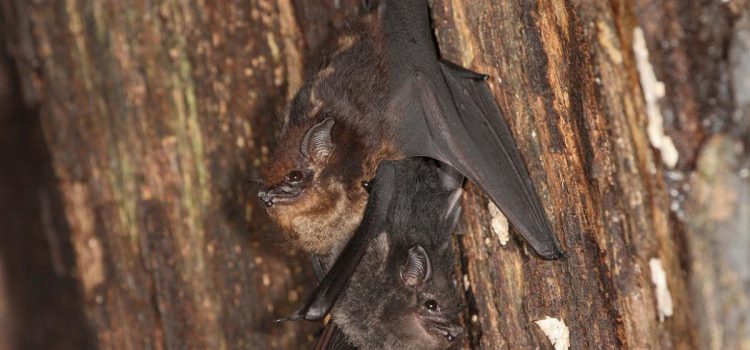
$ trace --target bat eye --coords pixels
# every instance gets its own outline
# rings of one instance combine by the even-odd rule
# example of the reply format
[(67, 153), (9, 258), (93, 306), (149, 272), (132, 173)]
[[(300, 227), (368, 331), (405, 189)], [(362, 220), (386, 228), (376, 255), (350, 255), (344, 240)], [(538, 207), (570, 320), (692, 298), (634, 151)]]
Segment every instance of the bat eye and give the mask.
[(303, 179), (304, 175), (301, 171), (296, 170), (289, 172), (286, 176), (286, 181), (290, 182), (291, 183), (297, 183), (301, 181)]
[(438, 305), (436, 301), (431, 299), (426, 301), (423, 304), (426, 309), (430, 311), (437, 311), (438, 309)]

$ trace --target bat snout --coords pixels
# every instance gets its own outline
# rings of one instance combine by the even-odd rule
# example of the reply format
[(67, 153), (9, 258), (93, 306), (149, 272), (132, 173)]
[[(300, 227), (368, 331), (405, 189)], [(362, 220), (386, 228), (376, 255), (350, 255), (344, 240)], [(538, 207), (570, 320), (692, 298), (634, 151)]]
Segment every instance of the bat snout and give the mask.
[(280, 188), (271, 189), (267, 190), (262, 190), (258, 192), (258, 197), (268, 209), (277, 204), (286, 204), (295, 202), (302, 193), (303, 191), (298, 188), (291, 188), (284, 186)]
[(266, 207), (272, 207), (274, 203), (273, 202), (274, 196), (268, 191), (259, 191), (258, 193), (258, 197), (263, 203)]
[(456, 323), (452, 322), (442, 315), (432, 315), (424, 317), (425, 325), (428, 331), (434, 335), (442, 338), (448, 342), (453, 342), (457, 340), (462, 336), (464, 331), (462, 327)]
[(443, 337), (449, 342), (454, 342), (462, 336), (463, 332), (463, 328), (458, 325), (446, 323), (440, 324), (442, 323), (438, 323), (433, 325), (433, 326), (437, 333)]

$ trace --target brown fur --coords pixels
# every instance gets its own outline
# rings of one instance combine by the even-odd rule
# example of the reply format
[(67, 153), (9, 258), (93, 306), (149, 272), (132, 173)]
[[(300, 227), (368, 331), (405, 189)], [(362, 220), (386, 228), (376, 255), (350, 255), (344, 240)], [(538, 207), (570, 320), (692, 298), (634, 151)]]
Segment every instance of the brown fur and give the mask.
[[(294, 202), (270, 207), (268, 213), (286, 234), (292, 244), (310, 252), (323, 255), (331, 251), (337, 242), (346, 242), (361, 220), (368, 193), (360, 186), (363, 181), (371, 180), (380, 160), (398, 158), (391, 144), (385, 142), (388, 126), (382, 125), (385, 102), (387, 95), (385, 57), (381, 36), (378, 31), (375, 16), (368, 16), (364, 21), (332, 41), (332, 54), (325, 63), (298, 92), (288, 108), (289, 119), (272, 161), (262, 172), (266, 188), (272, 188), (282, 183), (286, 174), (293, 170), (306, 169), (314, 173), (314, 180)], [(318, 165), (312, 164), (302, 156), (299, 150), (301, 141), (307, 131), (326, 118), (333, 118), (335, 122), (331, 132), (334, 149), (326, 164)]]
[(317, 186), (311, 192), (306, 194), (297, 202), (291, 205), (279, 206), (270, 209), (269, 212), (283, 230), (287, 234), (290, 241), (297, 246), (309, 252), (320, 255), (326, 255), (339, 241), (346, 241), (360, 222), (366, 201), (366, 197), (364, 195), (349, 199), (341, 184), (334, 183), (327, 186)]

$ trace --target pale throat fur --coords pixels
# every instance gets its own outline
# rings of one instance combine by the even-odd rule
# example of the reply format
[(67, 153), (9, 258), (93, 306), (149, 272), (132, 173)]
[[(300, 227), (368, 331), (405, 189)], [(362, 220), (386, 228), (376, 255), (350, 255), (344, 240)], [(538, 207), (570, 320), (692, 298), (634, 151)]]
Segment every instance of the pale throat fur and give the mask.
[(284, 233), (294, 245), (315, 254), (322, 255), (328, 254), (341, 242), (347, 242), (359, 224), (362, 218), (367, 199), (365, 191), (355, 196), (348, 195), (343, 184), (329, 179), (330, 183), (316, 185), (294, 204), (286, 206), (280, 206), (272, 210), (272, 214)]

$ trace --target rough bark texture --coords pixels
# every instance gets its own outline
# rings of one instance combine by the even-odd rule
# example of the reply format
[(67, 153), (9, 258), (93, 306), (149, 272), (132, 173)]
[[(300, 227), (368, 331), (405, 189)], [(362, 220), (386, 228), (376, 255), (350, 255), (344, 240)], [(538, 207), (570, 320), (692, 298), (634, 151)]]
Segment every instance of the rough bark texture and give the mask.
[[(233, 2), (74, 0), (48, 1), (1, 0), (3, 57), (0, 69), (0, 159), (8, 170), (0, 171), (0, 210), (4, 224), (0, 249), (0, 326), (13, 323), (14, 344), (21, 348), (181, 349), (186, 348), (308, 348), (319, 325), (306, 323), (273, 324), (273, 319), (289, 312), (312, 289), (313, 277), (305, 257), (284, 247), (255, 200), (251, 180), (272, 149), (286, 100), (304, 78), (304, 67), (314, 66), (315, 51), (328, 34), (357, 13), (359, 1), (266, 0)], [(497, 232), (504, 230), (479, 190), (467, 191), (465, 216), (455, 243), (461, 258), (457, 266), (467, 305), (465, 348), (501, 349), (552, 348), (549, 338), (535, 322), (549, 316), (563, 321), (570, 331), (571, 348), (750, 349), (750, 189), (748, 152), (750, 125), (750, 15), (747, 1), (553, 1), (433, 0), (435, 33), (444, 58), (492, 76), (489, 82), (519, 144), (535, 184), (568, 257), (561, 261), (543, 261), (533, 256), (514, 232), (507, 244)], [(658, 287), (659, 266), (664, 269), (673, 315)]]
[[(669, 224), (669, 201), (660, 171), (661, 165), (646, 137), (646, 114), (631, 46), (633, 20), (625, 4), (597, 2), (563, 3), (550, 1), (516, 4), (487, 2), (482, 5), (451, 3), (436, 7), (438, 37), (445, 57), (497, 78), (490, 80), (525, 157), (538, 190), (569, 257), (563, 262), (545, 262), (529, 256), (517, 241), (502, 247), (488, 230), (481, 211), (468, 212), (468, 234), (461, 239), (469, 283), (466, 295), (473, 301), (471, 343), (486, 348), (549, 348), (549, 341), (534, 321), (550, 316), (561, 319), (568, 326), (573, 348), (688, 348), (694, 341), (690, 335), (689, 314), (678, 308), (688, 302), (678, 249)], [(649, 259), (660, 257), (668, 274), (670, 291), (679, 311), (665, 322), (658, 321), (654, 289), (650, 281)], [(480, 209), (485, 201), (473, 200)]]
[(0, 59), (0, 164), (4, 164), (0, 176), (0, 254), (4, 271), (0, 275), (0, 299), (7, 296), (0, 304), (5, 304), (6, 308), (0, 307), (0, 343), (14, 341), (26, 348), (90, 348), (93, 343), (92, 333), (85, 327), (84, 311), (76, 279), (72, 271), (75, 259), (69, 239), (71, 233), (62, 214), (61, 199), (55, 183), (48, 150), (42, 134), (37, 109), (18, 103), (21, 99), (16, 68), (5, 52)]

